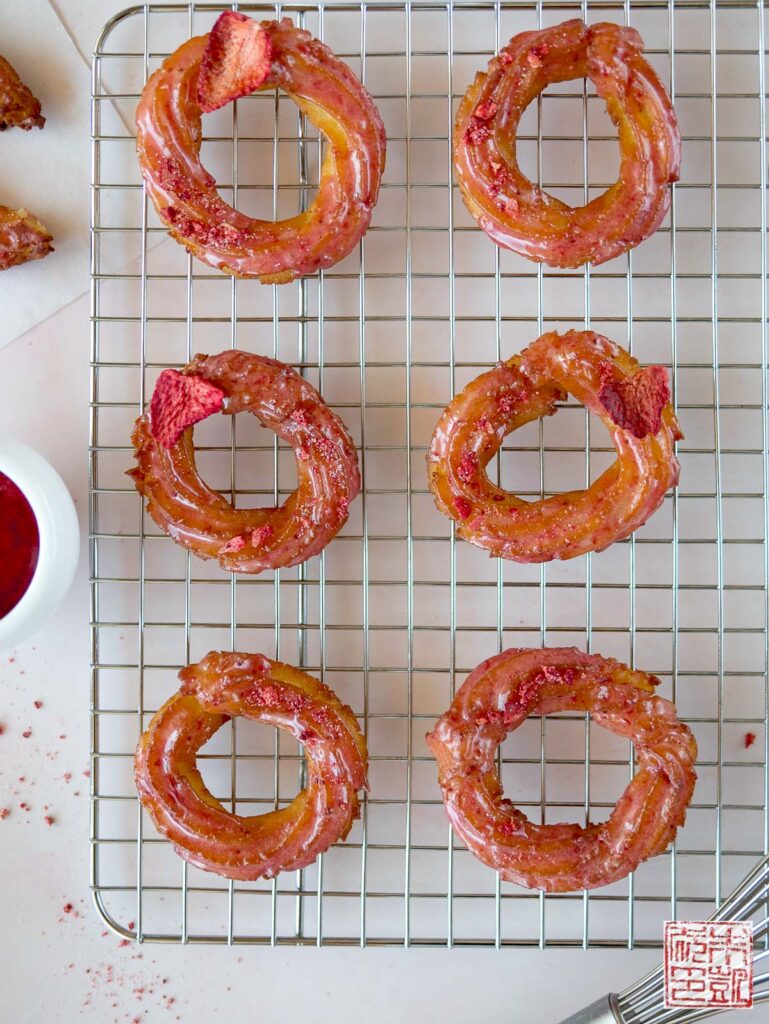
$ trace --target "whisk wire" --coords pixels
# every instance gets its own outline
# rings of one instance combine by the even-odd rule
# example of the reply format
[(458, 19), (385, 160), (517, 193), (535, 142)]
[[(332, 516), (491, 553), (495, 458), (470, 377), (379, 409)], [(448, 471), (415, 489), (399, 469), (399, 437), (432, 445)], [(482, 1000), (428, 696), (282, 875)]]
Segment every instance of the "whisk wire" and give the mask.
[[(715, 1015), (729, 1008), (702, 1007), (666, 1008), (664, 1004), (664, 966), (659, 965), (618, 995), (611, 995), (574, 1015), (561, 1024), (610, 1024), (613, 1020), (618, 1024), (691, 1024)], [(753, 1006), (769, 1002), (769, 971), (757, 973), (755, 967), (769, 963), (769, 948), (758, 949), (757, 944), (769, 934), (769, 854), (761, 859), (742, 882), (719, 907), (709, 920), (713, 922), (750, 921), (758, 912), (763, 915), (753, 923), (754, 965), (753, 988)]]

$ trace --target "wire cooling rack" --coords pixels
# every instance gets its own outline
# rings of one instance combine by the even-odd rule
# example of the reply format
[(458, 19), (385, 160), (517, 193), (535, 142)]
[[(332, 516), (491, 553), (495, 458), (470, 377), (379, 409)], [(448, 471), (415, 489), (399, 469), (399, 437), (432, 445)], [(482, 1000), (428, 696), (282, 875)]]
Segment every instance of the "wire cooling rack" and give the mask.
[[(168, 239), (143, 191), (133, 148), (133, 111), (146, 76), (189, 35), (206, 32), (225, 5), (139, 4), (112, 19), (96, 44), (93, 69), (92, 658), (93, 662), (92, 885), (100, 913), (120, 933), (152, 941), (344, 945), (658, 945), (666, 917), (704, 918), (767, 848), (767, 443), (765, 14), (757, 2), (544, 2), (233, 5), (257, 18), (288, 16), (328, 42), (360, 75), (378, 102), (388, 133), (387, 171), (372, 226), (356, 253), (321, 276), (279, 287), (231, 279), (209, 270)], [(622, 881), (593, 893), (544, 896), (501, 881), (451, 837), (424, 737), (469, 669), (506, 646), (577, 645), (656, 673), (697, 736), (700, 752), (696, 798), (675, 846)], [(548, 329), (584, 326), (604, 332), (645, 361), (670, 365), (683, 429), (681, 486), (638, 534), (600, 554), (540, 567), (494, 561), (456, 538), (427, 493), (424, 455), (441, 409), (467, 381)], [(644, 34), (649, 58), (672, 91), (684, 138), (683, 171), (666, 224), (635, 251), (598, 268), (564, 272), (541, 268), (493, 246), (467, 216), (452, 179), (450, 141), (453, 109), (473, 76), (514, 32), (578, 16), (632, 23)], [(143, 815), (132, 782), (132, 751), (151, 713), (175, 690), (177, 669), (213, 648), (261, 651), (321, 675), (360, 716), (371, 751), (370, 792), (351, 835), (310, 868), (256, 884), (231, 883), (183, 864)], [(130, 430), (162, 368), (230, 346), (277, 356), (304, 372), (345, 420), (360, 447), (365, 486), (345, 529), (321, 556), (298, 568), (237, 579), (189, 555), (157, 531), (123, 473), (131, 465)], [(503, 746), (500, 765), (507, 794), (538, 822), (604, 820), (633, 770), (633, 750), (583, 717), (555, 716), (526, 722)], [(207, 117), (204, 158), (226, 197), (253, 215), (284, 218), (312, 201), (322, 143), (285, 96), (260, 93)], [(573, 81), (548, 90), (520, 125), (520, 157), (530, 176), (576, 205), (607, 186), (618, 170), (616, 132), (590, 87)], [(604, 432), (574, 403), (509, 437), (496, 469), (502, 484), (531, 499), (590, 482), (613, 457)], [(287, 736), (240, 721), (220, 731), (200, 758), (205, 780), (227, 806), (249, 814), (287, 804), (304, 782), (301, 749)], [(208, 480), (239, 505), (276, 503), (294, 487), (293, 457), (250, 417), (214, 417), (195, 429), (200, 465)]]

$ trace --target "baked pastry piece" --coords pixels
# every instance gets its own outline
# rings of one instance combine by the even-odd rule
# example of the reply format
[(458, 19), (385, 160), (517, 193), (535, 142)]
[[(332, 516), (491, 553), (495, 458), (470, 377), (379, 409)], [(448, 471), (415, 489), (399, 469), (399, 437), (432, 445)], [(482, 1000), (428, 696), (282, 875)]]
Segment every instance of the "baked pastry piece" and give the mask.
[(0, 271), (34, 260), (41, 259), (53, 251), (53, 239), (38, 219), (24, 209), (15, 210), (5, 206), (0, 206)]
[(18, 127), (26, 131), (34, 127), (43, 128), (46, 119), (41, 115), (41, 104), (34, 96), (31, 91), (21, 80), (13, 66), (0, 55), (0, 132), (10, 127)]

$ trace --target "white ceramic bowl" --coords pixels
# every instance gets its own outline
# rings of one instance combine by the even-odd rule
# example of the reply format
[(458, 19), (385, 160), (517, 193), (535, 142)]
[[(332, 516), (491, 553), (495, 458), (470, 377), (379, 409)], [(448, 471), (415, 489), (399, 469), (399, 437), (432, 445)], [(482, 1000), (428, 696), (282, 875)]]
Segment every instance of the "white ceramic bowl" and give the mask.
[(17, 605), (0, 622), (0, 651), (20, 642), (41, 627), (63, 600), (71, 586), (79, 557), (80, 533), (77, 515), (73, 501), (62, 479), (44, 458), (30, 447), (10, 438), (0, 437), (0, 471), (12, 480), (26, 497), (36, 518), (39, 534), (39, 556), (34, 575), (28, 588)]

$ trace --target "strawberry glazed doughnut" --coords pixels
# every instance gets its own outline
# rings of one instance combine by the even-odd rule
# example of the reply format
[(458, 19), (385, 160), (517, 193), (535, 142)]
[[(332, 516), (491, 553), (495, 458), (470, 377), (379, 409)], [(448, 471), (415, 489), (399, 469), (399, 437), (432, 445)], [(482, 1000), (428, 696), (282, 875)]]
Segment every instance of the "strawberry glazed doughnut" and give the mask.
[[(641, 527), (662, 502), (667, 491), (678, 483), (679, 465), (675, 455), (675, 441), (683, 438), (671, 405), (667, 372), (661, 365), (642, 368), (630, 354), (606, 338), (594, 332), (545, 333), (521, 353), (475, 379), (449, 404), (436, 427), (427, 457), (429, 486), (439, 510), (456, 522), (458, 535), (495, 556), (519, 562), (543, 562), (555, 559), (569, 559), (590, 551), (601, 551)], [(588, 489), (557, 494), (538, 501), (526, 501), (491, 483), (485, 468), (500, 448), (505, 436), (520, 426), (556, 411), (556, 402), (565, 400), (569, 393), (603, 421), (617, 451), (617, 459)]]
[[(167, 535), (202, 558), (217, 558), (223, 569), (250, 574), (297, 564), (320, 552), (340, 530), (348, 518), (349, 505), (360, 490), (360, 476), (356, 450), (343, 422), (330, 410), (314, 387), (289, 366), (272, 359), (232, 349), (211, 357), (199, 354), (181, 372), (169, 369), (160, 373), (148, 411), (137, 420), (132, 438), (137, 466), (129, 472), (138, 491), (147, 498), (149, 514)], [(298, 487), (279, 508), (237, 509), (202, 481), (196, 467), (191, 426), (217, 411), (232, 415), (246, 410), (293, 447), (297, 459)]]
[[(148, 193), (170, 234), (202, 262), (238, 277), (258, 277), (263, 283), (284, 283), (332, 266), (349, 253), (367, 230), (377, 198), (385, 160), (385, 134), (381, 119), (370, 95), (348, 67), (328, 47), (287, 20), (258, 22), (229, 10), (220, 16), (210, 34), (193, 38), (179, 47), (147, 81), (136, 113), (138, 158)], [(202, 136), (201, 116), (251, 92), (281, 88), (328, 140), (316, 198), (305, 213), (277, 222), (258, 220), (238, 212), (219, 196), (215, 181), (199, 161)]]
[[(366, 787), (367, 747), (352, 710), (341, 703), (330, 688), (300, 670), (257, 654), (210, 652), (201, 662), (180, 671), (181, 688), (154, 716), (139, 743), (135, 758), (135, 780), (141, 801), (159, 831), (171, 840), (177, 853), (191, 864), (231, 879), (248, 880), (273, 877), (281, 871), (305, 868), (337, 841), (346, 837), (359, 811), (358, 791)], [(289, 731), (304, 746), (307, 758), (307, 784), (288, 807), (244, 818), (227, 810), (207, 789), (195, 763), (198, 751), (229, 718), (241, 716)]]
[[(695, 786), (696, 743), (690, 729), (678, 719), (672, 703), (652, 693), (659, 680), (607, 658), (585, 654), (573, 648), (510, 649), (482, 663), (469, 675), (427, 741), (439, 765), (439, 782), (448, 816), (455, 831), (477, 858), (498, 872), (504, 880), (552, 893), (596, 888), (621, 879), (647, 859), (666, 850), (682, 823)], [(546, 715), (561, 711), (589, 712), (594, 723), (634, 742), (638, 769), (606, 822), (599, 824), (533, 824), (504, 797), (496, 762), (497, 750), (507, 734), (517, 728), (529, 715)]]
[[(467, 209), (486, 234), (500, 246), (552, 267), (571, 268), (587, 263), (600, 264), (638, 245), (657, 230), (670, 205), (670, 184), (679, 178), (680, 138), (673, 106), (659, 79), (642, 55), (644, 42), (636, 30), (605, 22), (589, 26), (576, 19), (555, 26), (516, 35), (491, 61), (485, 73), (478, 73), (458, 108), (453, 137), (455, 171)], [(606, 192), (576, 209), (541, 190), (522, 173), (517, 162), (516, 133), (524, 109), (551, 83), (589, 77), (619, 132), (620, 166), (618, 181)]]

